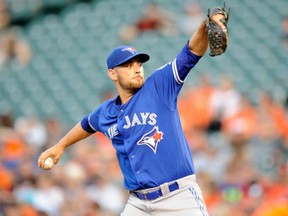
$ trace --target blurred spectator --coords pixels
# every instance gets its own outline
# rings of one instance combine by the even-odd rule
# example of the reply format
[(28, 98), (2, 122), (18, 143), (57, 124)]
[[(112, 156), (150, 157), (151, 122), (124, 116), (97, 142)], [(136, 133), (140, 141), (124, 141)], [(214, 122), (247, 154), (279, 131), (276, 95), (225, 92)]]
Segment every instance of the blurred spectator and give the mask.
[(285, 160), (285, 151), (280, 151), (281, 147), (284, 147), (285, 138), (283, 137), (287, 136), (287, 122), (283, 106), (275, 101), (270, 93), (264, 92), (259, 96), (259, 101), (255, 108), (257, 113), (256, 122), (257, 125), (254, 136), (250, 140), (249, 147), (247, 152), (250, 156), (252, 161), (256, 167), (259, 173), (263, 178), (267, 178), (274, 181), (279, 175), (278, 171), (278, 167), (286, 163), (282, 160)]
[(225, 179), (224, 184), (229, 185), (236, 186), (241, 188), (251, 182), (255, 181), (256, 178), (257, 180), (257, 170), (256, 168), (251, 161), (251, 159), (247, 153), (247, 149), (249, 145), (248, 141), (244, 135), (240, 133), (236, 133), (229, 137), (229, 139), (230, 145), (232, 149), (231, 153), (229, 155), (230, 157), (228, 162), (226, 168), (224, 176)]
[(224, 119), (223, 122), (222, 132), (228, 137), (232, 136), (235, 134), (239, 134), (243, 135), (246, 140), (249, 140), (255, 133), (256, 127), (257, 121), (256, 123), (257, 117), (256, 110), (249, 100), (245, 95), (242, 95), (240, 103), (239, 110), (230, 116)]
[(11, 19), (10, 14), (8, 9), (8, 5), (6, 1), (7, 0), (0, 0), (0, 33), (8, 26), (9, 26)]
[(135, 23), (129, 24), (123, 27), (120, 31), (119, 35), (121, 40), (126, 43), (130, 43), (131, 42), (140, 34), (147, 31), (155, 31), (166, 36), (167, 36), (175, 34), (175, 27), (174, 29), (175, 21), (175, 17), (173, 13), (167, 10), (166, 10), (156, 3), (157, 2), (152, 2), (147, 3), (147, 4), (144, 8), (141, 15)]
[(270, 128), (270, 127), (265, 128), (261, 127), (263, 131), (259, 134), (253, 138), (251, 140), (248, 146), (248, 150), (247, 155), (249, 155), (254, 165), (257, 169), (259, 174), (264, 178), (267, 178), (274, 181), (277, 177), (278, 175), (277, 170), (280, 163), (281, 158), (279, 154), (279, 149), (281, 144), (281, 140), (276, 136)]
[[(257, 124), (261, 127), (267, 125), (267, 127), (270, 127), (270, 130), (274, 131), (276, 136), (278, 136), (283, 137), (288, 136), (288, 121), (284, 105), (280, 103), (275, 100), (274, 99), (271, 93), (267, 92), (262, 92), (259, 97), (258, 100), (257, 108), (258, 118), (261, 124)], [(258, 126), (258, 133), (259, 133), (263, 132), (262, 131)]]
[(232, 78), (227, 75), (223, 75), (220, 79), (219, 85), (218, 86), (211, 96), (210, 104), (211, 114), (211, 119), (210, 124), (208, 127), (208, 131), (211, 132), (218, 131), (222, 130), (222, 126), (223, 120), (230, 117), (238, 112), (240, 108), (241, 96), (239, 92), (236, 88), (232, 79)]
[(13, 173), (12, 173), (6, 168), (4, 166), (0, 165), (0, 191), (10, 191), (13, 187), (13, 180), (14, 182), (13, 176), (14, 178)]
[(16, 136), (12, 137), (10, 137), (6, 139), (2, 146), (3, 162), (3, 163), (7, 168), (12, 169), (17, 169), (21, 162), (20, 162), (23, 157), (24, 157), (25, 151), (25, 145), (23, 141)]
[(218, 183), (215, 180), (209, 173), (204, 171), (200, 171), (199, 173), (198, 171), (198, 179), (200, 179), (200, 181), (199, 182), (203, 189), (203, 195), (207, 206), (208, 212), (212, 212), (212, 211), (215, 207), (219, 206), (222, 201), (222, 196), (220, 191), (218, 187)]
[(54, 145), (62, 136), (64, 132), (64, 125), (57, 119), (52, 117), (48, 117), (45, 121), (44, 127), (46, 128), (47, 138), (47, 143), (46, 143), (48, 147)]
[(111, 212), (116, 215), (119, 215), (123, 209), (126, 200), (122, 191), (124, 191), (120, 188), (121, 187), (114, 184), (102, 174), (97, 174), (99, 175), (95, 176), (90, 180), (92, 182), (85, 188), (88, 197), (92, 200), (100, 205), (102, 209), (107, 210)]
[(46, 212), (45, 213), (49, 216), (60, 216), (60, 212), (64, 202), (64, 193), (63, 189), (56, 185), (52, 178), (46, 173), (38, 176), (34, 195), (33, 200), (33, 206), (40, 211)]
[(21, 137), (14, 129), (14, 128), (3, 126), (0, 125), (0, 161), (3, 166), (8, 169), (15, 171), (18, 167), (22, 158), (26, 153), (25, 152), (25, 143)]
[(181, 118), (182, 126), (186, 136), (189, 138), (191, 132), (196, 129), (199, 130), (206, 130), (211, 120), (210, 98), (212, 94), (215, 89), (210, 80), (210, 77), (206, 74), (200, 74), (198, 81), (199, 81), (197, 85), (191, 89), (185, 89), (185, 92), (179, 97), (178, 104), (179, 113)]
[(31, 50), (29, 45), (22, 35), (21, 36), (21, 31), (20, 27), (12, 26), (11, 23), (11, 18), (7, 2), (4, 0), (0, 0), (0, 66), (4, 65), (5, 64), (14, 59), (21, 65), (23, 66), (27, 65), (30, 61), (32, 56)]
[(39, 149), (47, 143), (48, 133), (47, 135), (47, 130), (44, 123), (41, 121), (35, 116), (32, 116), (28, 117), (21, 117), (17, 119), (16, 118), (15, 127), (16, 131), (18, 131), (23, 137), (27, 144), (31, 145)]
[(288, 215), (288, 189), (287, 182), (282, 184), (275, 182), (276, 183), (271, 183), (267, 185), (266, 184), (265, 195), (263, 196), (263, 200), (261, 204), (256, 207), (256, 209), (252, 215), (253, 216), (284, 216)]
[(19, 28), (13, 27), (3, 35), (0, 41), (0, 66), (5, 64), (9, 62), (11, 60), (15, 59), (20, 65), (25, 66), (30, 62), (32, 54), (29, 46), (27, 42), (23, 38), (20, 34)]
[(13, 194), (15, 197), (16, 201), (20, 203), (24, 203), (32, 205), (33, 203), (36, 191), (36, 178), (34, 177), (25, 179), (20, 180), (20, 178), (17, 183), (17, 184), (14, 185), (15, 189), (14, 188)]
[(284, 46), (285, 44), (287, 48), (288, 46), (288, 16), (285, 16), (283, 19), (282, 24), (283, 38)]
[[(206, 132), (202, 130), (195, 130), (194, 135), (191, 142), (191, 149), (193, 153), (193, 157), (195, 160), (194, 165), (197, 172), (201, 173), (205, 173), (211, 177), (215, 182), (219, 183), (221, 180), (225, 171), (225, 167), (226, 167), (231, 155), (231, 150), (230, 146), (226, 146), (219, 149), (211, 144), (208, 136)], [(210, 166), (211, 163), (214, 166)]]
[(199, 4), (198, 0), (187, 0), (183, 6), (183, 15), (179, 17), (179, 21), (180, 31), (184, 34), (190, 35), (197, 29), (198, 25), (205, 17), (205, 15), (202, 10), (200, 3)]
[(14, 126), (14, 119), (11, 112), (9, 111), (5, 111), (7, 112), (3, 112), (0, 116), (0, 127), (3, 126), (1, 127), (13, 128)]
[[(232, 207), (225, 203), (219, 203), (219, 204), (210, 210), (210, 215), (213, 216), (231, 216), (232, 208)], [(233, 214), (234, 216), (234, 213)]]

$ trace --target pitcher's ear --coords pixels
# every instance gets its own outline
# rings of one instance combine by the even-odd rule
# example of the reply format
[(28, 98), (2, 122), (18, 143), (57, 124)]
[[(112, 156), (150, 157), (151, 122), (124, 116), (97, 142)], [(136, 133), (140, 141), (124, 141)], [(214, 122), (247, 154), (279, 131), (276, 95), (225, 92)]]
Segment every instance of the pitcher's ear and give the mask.
[(108, 73), (109, 78), (114, 81), (118, 79), (117, 78), (116, 74), (115, 69), (109, 69), (107, 73)]

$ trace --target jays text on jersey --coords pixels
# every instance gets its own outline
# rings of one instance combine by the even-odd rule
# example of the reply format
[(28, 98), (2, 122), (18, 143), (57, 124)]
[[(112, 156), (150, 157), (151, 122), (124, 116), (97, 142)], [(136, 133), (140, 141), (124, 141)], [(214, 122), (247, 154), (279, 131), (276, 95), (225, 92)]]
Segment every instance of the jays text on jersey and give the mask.
[(126, 189), (131, 190), (146, 189), (193, 174), (194, 174), (194, 168), (189, 147), (181, 127), (180, 119), (177, 108), (177, 98), (187, 75), (189, 72), (199, 60), (201, 56), (197, 56), (190, 52), (187, 44), (173, 61), (156, 70), (152, 75), (148, 77), (141, 89), (125, 104), (121, 105), (119, 97), (108, 100), (89, 115), (83, 118), (81, 122), (83, 129), (89, 132), (101, 132), (107, 136), (111, 141), (116, 150), (120, 167), (124, 176), (124, 185)]

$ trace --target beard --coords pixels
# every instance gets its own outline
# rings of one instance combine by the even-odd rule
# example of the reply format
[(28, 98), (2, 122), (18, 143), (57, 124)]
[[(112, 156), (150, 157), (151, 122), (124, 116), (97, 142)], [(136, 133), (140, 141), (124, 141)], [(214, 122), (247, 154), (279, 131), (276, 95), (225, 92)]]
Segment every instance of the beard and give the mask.
[(129, 91), (133, 93), (135, 93), (142, 88), (142, 87), (144, 83), (144, 79), (141, 77), (134, 79), (130, 82), (125, 82), (121, 79), (119, 79), (119, 84), (121, 87), (121, 88)]

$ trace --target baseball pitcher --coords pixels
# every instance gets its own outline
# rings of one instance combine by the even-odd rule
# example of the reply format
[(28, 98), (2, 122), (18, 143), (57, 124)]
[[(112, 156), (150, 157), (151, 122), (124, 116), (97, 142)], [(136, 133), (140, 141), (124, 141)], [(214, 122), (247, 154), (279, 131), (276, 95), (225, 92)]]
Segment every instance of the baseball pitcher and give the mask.
[(119, 164), (124, 177), (124, 186), (131, 194), (121, 216), (149, 216), (153, 215), (162, 216), (204, 216), (208, 215), (201, 191), (197, 183), (191, 153), (182, 129), (177, 108), (177, 98), (187, 75), (205, 53), (210, 44), (210, 56), (221, 55), (225, 50), (227, 43), (227, 23), (228, 17), (225, 8), (215, 8), (209, 14), (175, 58), (170, 62), (155, 70), (153, 74), (144, 81), (144, 73), (143, 64), (149, 60), (149, 55), (137, 52), (133, 47), (124, 45), (116, 48), (110, 53), (107, 59), (108, 76), (114, 83), (118, 93), (117, 97), (106, 101), (83, 119), (73, 128), (55, 145), (43, 152), (38, 159), (38, 166), (44, 168), (46, 158), (53, 158), (54, 164), (56, 164), (67, 147), (97, 132), (105, 134), (110, 140), (116, 151)]

